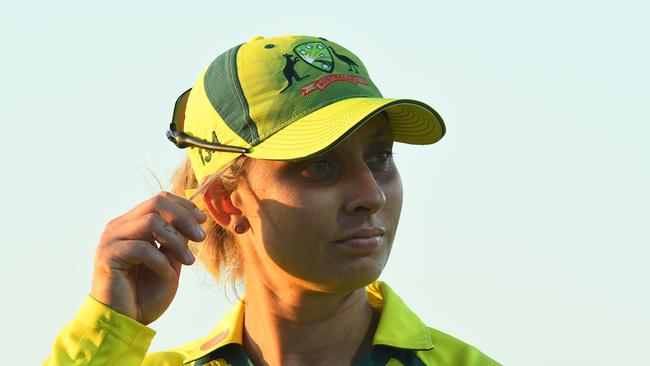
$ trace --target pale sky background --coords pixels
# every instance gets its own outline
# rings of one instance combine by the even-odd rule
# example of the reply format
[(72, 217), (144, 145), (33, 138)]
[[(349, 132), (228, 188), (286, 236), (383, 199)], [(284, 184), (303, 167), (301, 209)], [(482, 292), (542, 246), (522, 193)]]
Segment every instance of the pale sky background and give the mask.
[[(405, 186), (405, 205), (392, 257), (382, 276), (428, 324), (468, 342), (506, 365), (650, 365), (647, 356), (650, 339), (649, 249), (650, 163), (648, 103), (650, 99), (649, 4), (642, 1), (398, 1), (394, 2), (330, 1), (315, 2), (119, 1), (6, 2), (0, 5), (2, 137), (3, 243), (1, 337), (3, 364), (42, 364), (58, 331), (71, 319), (89, 290), (94, 249), (105, 223), (154, 194), (142, 165), (159, 175), (165, 184), (184, 155), (164, 138), (175, 98), (194, 82), (202, 68), (222, 52), (257, 35), (310, 34), (340, 43), (360, 56), (385, 96), (418, 98), (431, 104), (446, 120), (448, 134), (438, 145), (396, 147), (396, 158)], [(159, 332), (150, 350), (164, 350), (205, 335), (232, 303), (198, 266), (185, 269), (180, 290), (169, 311), (151, 326)]]

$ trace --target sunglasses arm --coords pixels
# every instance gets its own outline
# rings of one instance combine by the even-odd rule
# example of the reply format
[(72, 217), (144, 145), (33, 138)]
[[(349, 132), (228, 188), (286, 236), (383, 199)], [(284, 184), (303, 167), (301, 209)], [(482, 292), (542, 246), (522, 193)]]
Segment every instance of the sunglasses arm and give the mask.
[(182, 149), (192, 146), (214, 151), (218, 151), (238, 153), (248, 153), (249, 149), (242, 147), (213, 143), (193, 137), (185, 133), (177, 131), (172, 126), (166, 133), (167, 138), (178, 147)]

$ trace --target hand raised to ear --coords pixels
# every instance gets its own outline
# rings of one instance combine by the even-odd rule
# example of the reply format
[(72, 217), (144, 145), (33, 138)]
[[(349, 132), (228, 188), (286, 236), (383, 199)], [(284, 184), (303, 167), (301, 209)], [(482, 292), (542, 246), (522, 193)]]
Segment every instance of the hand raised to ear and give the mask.
[(204, 240), (206, 236), (199, 224), (205, 221), (206, 217), (192, 202), (167, 192), (161, 193), (140, 204), (128, 212), (114, 219), (107, 224), (97, 247), (94, 266), (91, 296), (115, 310), (144, 324), (149, 324), (161, 316), (171, 303), (176, 293), (182, 264), (191, 265), (195, 260), (187, 245), (189, 239), (196, 242)]

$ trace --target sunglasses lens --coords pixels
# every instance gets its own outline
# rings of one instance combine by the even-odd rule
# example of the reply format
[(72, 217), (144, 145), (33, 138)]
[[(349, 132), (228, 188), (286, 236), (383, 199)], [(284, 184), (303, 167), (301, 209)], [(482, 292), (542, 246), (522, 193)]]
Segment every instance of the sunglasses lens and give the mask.
[(176, 131), (183, 131), (184, 126), (185, 114), (186, 107), (189, 96), (192, 89), (189, 89), (179, 96), (175, 104), (172, 120), (172, 124)]
[(189, 89), (179, 96), (175, 104), (172, 121), (166, 134), (167, 139), (173, 143), (178, 147), (182, 149), (192, 146), (215, 151), (223, 151), (241, 153), (246, 153), (249, 151), (247, 148), (236, 146), (223, 145), (196, 138), (187, 134), (183, 131), (185, 118), (185, 112), (191, 89)]

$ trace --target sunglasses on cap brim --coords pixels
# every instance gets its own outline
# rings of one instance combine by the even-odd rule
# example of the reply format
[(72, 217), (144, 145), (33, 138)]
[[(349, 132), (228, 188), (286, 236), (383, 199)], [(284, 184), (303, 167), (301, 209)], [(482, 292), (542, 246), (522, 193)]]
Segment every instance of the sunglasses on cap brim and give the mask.
[(191, 136), (182, 131), (184, 124), (185, 116), (185, 112), (189, 96), (192, 89), (190, 88), (178, 97), (175, 103), (172, 119), (172, 121), (166, 133), (167, 139), (179, 148), (184, 149), (188, 147), (196, 147), (214, 151), (218, 151), (240, 153), (248, 153), (249, 149), (238, 146), (227, 145), (211, 142)]

